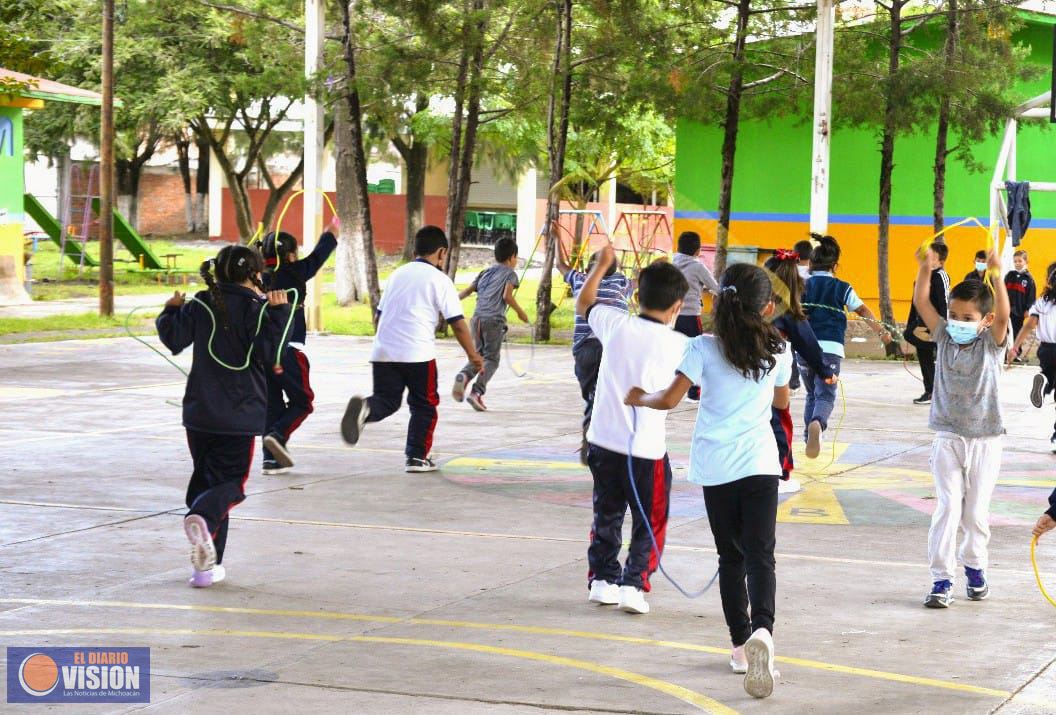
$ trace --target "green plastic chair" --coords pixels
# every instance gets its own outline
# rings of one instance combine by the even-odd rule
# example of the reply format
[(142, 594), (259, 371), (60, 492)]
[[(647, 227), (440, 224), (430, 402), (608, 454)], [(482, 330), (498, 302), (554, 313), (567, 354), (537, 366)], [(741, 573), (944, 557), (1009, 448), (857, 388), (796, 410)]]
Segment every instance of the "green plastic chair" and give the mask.
[(377, 184), (376, 193), (387, 194), (395, 194), (395, 181), (392, 179), (382, 179)]

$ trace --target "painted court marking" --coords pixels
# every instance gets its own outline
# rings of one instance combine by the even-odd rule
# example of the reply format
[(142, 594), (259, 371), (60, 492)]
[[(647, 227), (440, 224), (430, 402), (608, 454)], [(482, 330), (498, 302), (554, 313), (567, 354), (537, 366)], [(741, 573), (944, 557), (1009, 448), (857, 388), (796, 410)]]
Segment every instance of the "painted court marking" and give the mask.
[(717, 715), (738, 715), (736, 711), (709, 697), (679, 685), (637, 673), (588, 661), (525, 650), (454, 641), (374, 636), (348, 636), (287, 632), (227, 630), (221, 629), (151, 629), (129, 628), (74, 628), (70, 629), (40, 629), (17, 631), (0, 631), (1, 636), (101, 635), (182, 635), (220, 637), (237, 637), (338, 642), (349, 642), (454, 649), (524, 659), (582, 670), (640, 685), (674, 697), (707, 712)]
[[(323, 620), (337, 620), (523, 633), (625, 643), (669, 649), (728, 656), (729, 649), (691, 643), (549, 627), (423, 618), (405, 618), (390, 616), (323, 611), (286, 610), (182, 604), (143, 603), (120, 601), (90, 601), (20, 598), (0, 598), (0, 603), (34, 606), (56, 606), (122, 608), (222, 613), (262, 616), (304, 618)], [(781, 663), (841, 674), (981, 695), (1005, 699), (1011, 696), (1012, 692), (962, 683), (830, 663), (809, 659), (777, 655), (774, 660)], [(0, 632), (0, 635), (71, 633), (66, 630), (52, 631), (22, 631)], [(91, 629), (76, 632), (97, 632)], [(158, 634), (167, 631), (150, 631)], [(334, 639), (347, 640), (341, 636)]]

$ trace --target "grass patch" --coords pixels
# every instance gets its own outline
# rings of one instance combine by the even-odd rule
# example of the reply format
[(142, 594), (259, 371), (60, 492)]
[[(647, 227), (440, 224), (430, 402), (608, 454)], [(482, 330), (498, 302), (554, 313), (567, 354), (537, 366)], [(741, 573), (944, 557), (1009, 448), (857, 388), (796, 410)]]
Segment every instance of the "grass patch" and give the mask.
[[(372, 336), (374, 332), (369, 307), (364, 304), (356, 304), (346, 307), (337, 306), (336, 295), (327, 294), (323, 296), (323, 319), (326, 332), (338, 335)], [(557, 280), (552, 286), (551, 300), (560, 307), (551, 315), (551, 327), (554, 332), (572, 331), (574, 324), (574, 303), (571, 297), (565, 297), (567, 285)], [(521, 287), (517, 292), (517, 299), (528, 315), (533, 324), (537, 314), (535, 300), (539, 280), (525, 280)], [(508, 315), (511, 328), (510, 339), (514, 342), (530, 342), (530, 336), (527, 325), (521, 323), (511, 311)], [(476, 293), (462, 302), (464, 313), (468, 318), (473, 314), (476, 304)], [(456, 286), (460, 291), (467, 284), (461, 284)]]
[[(103, 317), (95, 313), (84, 313), (82, 314), (65, 314), (35, 318), (0, 318), (0, 335), (8, 335), (18, 333), (38, 333), (62, 331), (75, 331), (109, 329), (119, 329), (123, 333), (125, 322), (125, 316)], [(153, 316), (145, 314), (140, 317), (134, 316), (129, 325), (137, 330), (152, 325)]]

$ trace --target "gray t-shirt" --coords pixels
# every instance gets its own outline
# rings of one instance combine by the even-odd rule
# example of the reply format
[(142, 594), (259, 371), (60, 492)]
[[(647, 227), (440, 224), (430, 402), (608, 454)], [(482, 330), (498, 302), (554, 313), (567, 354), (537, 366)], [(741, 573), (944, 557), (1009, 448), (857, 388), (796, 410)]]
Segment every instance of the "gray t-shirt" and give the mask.
[(1003, 344), (997, 345), (990, 329), (984, 330), (976, 341), (962, 347), (952, 340), (946, 330), (946, 321), (940, 319), (934, 333), (937, 350), (936, 368), (929, 423), (929, 427), (935, 431), (948, 432), (967, 438), (993, 437), (1005, 433), (998, 395), (998, 381), (1008, 343), (1007, 333)]
[(519, 280), (515, 271), (506, 265), (496, 263), (483, 271), (475, 278), (472, 284), (477, 293), (477, 301), (474, 316), (478, 318), (505, 318), (507, 306), (504, 299), (505, 289), (508, 283), (517, 288), (519, 284)]
[(671, 263), (682, 272), (689, 284), (689, 288), (684, 298), (683, 305), (679, 315), (685, 315), (700, 316), (702, 303), (702, 294), (705, 289), (717, 295), (719, 288), (718, 283), (711, 272), (697, 257), (675, 252)]

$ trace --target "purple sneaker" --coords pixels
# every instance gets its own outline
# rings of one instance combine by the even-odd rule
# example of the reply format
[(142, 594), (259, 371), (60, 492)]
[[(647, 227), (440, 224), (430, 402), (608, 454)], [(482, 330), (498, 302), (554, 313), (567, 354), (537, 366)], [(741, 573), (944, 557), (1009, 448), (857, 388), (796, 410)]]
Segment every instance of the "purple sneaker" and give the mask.
[(191, 587), (198, 588), (206, 588), (212, 586), (213, 582), (213, 574), (212, 570), (202, 571), (195, 569), (192, 576), (188, 582)]

